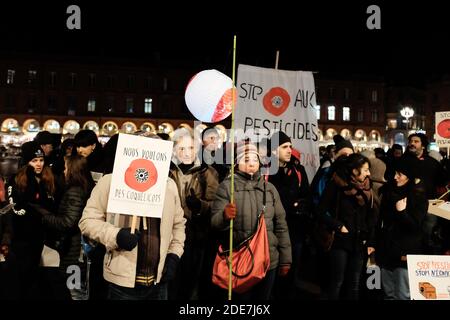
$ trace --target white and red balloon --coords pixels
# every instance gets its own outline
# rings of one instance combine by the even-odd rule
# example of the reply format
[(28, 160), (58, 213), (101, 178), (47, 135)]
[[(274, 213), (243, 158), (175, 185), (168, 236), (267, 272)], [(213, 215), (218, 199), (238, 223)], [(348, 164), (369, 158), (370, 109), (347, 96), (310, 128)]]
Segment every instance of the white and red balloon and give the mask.
[[(194, 117), (203, 122), (217, 122), (221, 121), (230, 115), (232, 111), (233, 87), (231, 78), (214, 69), (202, 71), (193, 76), (187, 86), (185, 93), (185, 101), (189, 110), (194, 116)], [(236, 93), (234, 96), (234, 100), (236, 103)]]

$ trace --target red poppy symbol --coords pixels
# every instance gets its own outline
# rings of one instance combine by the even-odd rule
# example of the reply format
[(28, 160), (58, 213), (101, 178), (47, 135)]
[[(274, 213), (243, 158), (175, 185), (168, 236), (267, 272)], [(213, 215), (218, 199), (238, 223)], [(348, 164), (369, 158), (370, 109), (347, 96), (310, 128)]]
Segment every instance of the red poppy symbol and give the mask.
[(437, 131), (440, 136), (447, 139), (450, 139), (450, 119), (448, 119), (441, 121), (437, 126)]
[(125, 183), (131, 188), (135, 190), (140, 192), (144, 192), (152, 187), (156, 183), (158, 176), (156, 168), (152, 161), (144, 159), (136, 159), (131, 162), (125, 173)]
[(289, 105), (290, 101), (290, 97), (287, 91), (280, 87), (273, 87), (266, 93), (263, 99), (263, 105), (266, 110), (270, 113), (276, 116), (279, 116), (285, 112)]

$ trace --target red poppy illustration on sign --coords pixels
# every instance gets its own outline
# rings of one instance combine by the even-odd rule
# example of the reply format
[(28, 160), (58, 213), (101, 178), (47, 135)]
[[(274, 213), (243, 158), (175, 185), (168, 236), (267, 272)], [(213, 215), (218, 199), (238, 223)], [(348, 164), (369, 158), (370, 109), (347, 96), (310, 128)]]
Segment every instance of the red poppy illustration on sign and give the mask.
[(144, 159), (134, 159), (130, 164), (125, 173), (125, 178), (124, 178), (126, 185), (135, 190), (140, 192), (144, 192), (151, 188), (157, 181), (158, 175), (156, 168), (152, 161)]
[(267, 111), (275, 116), (279, 116), (284, 113), (287, 109), (289, 105), (290, 101), (290, 97), (287, 91), (280, 87), (273, 87), (266, 93), (263, 99), (263, 105), (266, 110)]
[(450, 139), (450, 119), (446, 119), (437, 124), (437, 131), (439, 135), (440, 136), (446, 139)]

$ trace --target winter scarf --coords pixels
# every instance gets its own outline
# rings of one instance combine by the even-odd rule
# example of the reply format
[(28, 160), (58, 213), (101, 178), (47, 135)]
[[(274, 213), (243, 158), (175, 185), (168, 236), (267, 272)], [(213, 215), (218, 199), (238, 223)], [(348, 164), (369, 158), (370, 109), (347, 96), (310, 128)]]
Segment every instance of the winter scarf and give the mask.
[(338, 174), (334, 173), (332, 177), (337, 186), (341, 188), (346, 196), (353, 196), (357, 199), (358, 205), (362, 206), (367, 205), (371, 205), (373, 201), (372, 200), (373, 195), (372, 194), (370, 179), (366, 178), (363, 182), (358, 181), (352, 176), (349, 183), (339, 176)]

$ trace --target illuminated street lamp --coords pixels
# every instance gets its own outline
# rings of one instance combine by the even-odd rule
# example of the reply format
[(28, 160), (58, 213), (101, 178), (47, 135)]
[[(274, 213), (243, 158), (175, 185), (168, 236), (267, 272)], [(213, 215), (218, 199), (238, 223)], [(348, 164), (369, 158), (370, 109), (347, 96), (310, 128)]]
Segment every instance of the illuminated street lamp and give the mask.
[(401, 116), (405, 118), (406, 120), (406, 129), (408, 135), (408, 129), (409, 119), (414, 116), (414, 111), (411, 107), (407, 106), (405, 107), (403, 107), (400, 111)]

